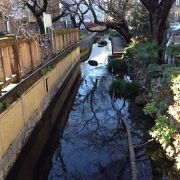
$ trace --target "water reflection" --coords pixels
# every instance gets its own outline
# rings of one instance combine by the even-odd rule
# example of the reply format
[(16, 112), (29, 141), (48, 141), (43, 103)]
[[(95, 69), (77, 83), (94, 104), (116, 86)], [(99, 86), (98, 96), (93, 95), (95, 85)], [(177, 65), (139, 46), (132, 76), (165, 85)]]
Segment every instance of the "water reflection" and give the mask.
[[(97, 67), (91, 66), (86, 62), (82, 63), (81, 68), (83, 80), (78, 91), (74, 104), (70, 113), (68, 121), (62, 137), (59, 141), (59, 147), (53, 156), (52, 163), (53, 165), (48, 178), (53, 180), (58, 179), (105, 179), (131, 179), (128, 148), (126, 132), (122, 125), (118, 122), (116, 113), (113, 109), (111, 103), (111, 98), (109, 94), (109, 87), (112, 80), (111, 76), (107, 71), (107, 59), (111, 48), (109, 40), (108, 45), (104, 47), (97, 47), (97, 44), (94, 44), (90, 58), (99, 62)], [(144, 151), (136, 151), (137, 160), (138, 174), (138, 179), (141, 179), (145, 180), (152, 179), (152, 173), (151, 164), (148, 157)], [(143, 133), (141, 129), (136, 126), (136, 122), (132, 122), (132, 118), (128, 111), (129, 107), (128, 101), (125, 101), (125, 105), (122, 110), (122, 114), (131, 124), (133, 131), (133, 139), (134, 143), (139, 143), (142, 141)], [(123, 104), (123, 100), (121, 99), (115, 102), (120, 105)]]

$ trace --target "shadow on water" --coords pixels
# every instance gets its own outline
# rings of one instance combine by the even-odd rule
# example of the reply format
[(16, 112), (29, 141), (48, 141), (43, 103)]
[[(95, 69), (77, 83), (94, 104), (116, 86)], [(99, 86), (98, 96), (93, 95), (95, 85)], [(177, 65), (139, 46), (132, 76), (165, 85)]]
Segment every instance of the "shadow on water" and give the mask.
[[(41, 121), (42, 125), (39, 126), (34, 134), (33, 139), (26, 147), (22, 156), (10, 175), (10, 179), (28, 179), (45, 180), (43, 179), (56, 180), (64, 179), (71, 180), (81, 179), (92, 180), (103, 180), (120, 179), (127, 180), (131, 179), (127, 137), (125, 129), (117, 119), (117, 114), (113, 109), (111, 103), (111, 98), (109, 92), (109, 87), (112, 81), (112, 77), (107, 70), (107, 60), (111, 47), (109, 40), (108, 45), (104, 47), (100, 47), (96, 44), (93, 45), (91, 56), (86, 62), (81, 63), (81, 70), (82, 80), (79, 86), (77, 82), (73, 90), (69, 95), (72, 95), (63, 108), (61, 114), (57, 117), (55, 126), (51, 135), (47, 132), (50, 125), (47, 117), (52, 113), (53, 107), (44, 116), (45, 120)], [(167, 166), (161, 167), (155, 163), (160, 152), (156, 144), (147, 148), (135, 148), (138, 176), (138, 180), (167, 179), (161, 172)], [(133, 144), (140, 144), (149, 139), (147, 131), (152, 125), (151, 120), (144, 117), (142, 111), (142, 107), (136, 105), (126, 99), (125, 104), (122, 110), (122, 114), (130, 124), (132, 132)], [(88, 60), (97, 60), (99, 66), (90, 66)], [(40, 148), (43, 143), (46, 144), (44, 150), (35, 151)], [(77, 92), (73, 105), (71, 104), (74, 92)], [(117, 103), (121, 105), (125, 102), (121, 98)], [(164, 164), (167, 162), (161, 159), (160, 163)], [(42, 139), (49, 136), (48, 141)], [(57, 105), (54, 112), (57, 112)], [(35, 146), (31, 143), (35, 141)], [(78, 92), (75, 90), (79, 87)], [(32, 153), (30, 156), (28, 152)]]

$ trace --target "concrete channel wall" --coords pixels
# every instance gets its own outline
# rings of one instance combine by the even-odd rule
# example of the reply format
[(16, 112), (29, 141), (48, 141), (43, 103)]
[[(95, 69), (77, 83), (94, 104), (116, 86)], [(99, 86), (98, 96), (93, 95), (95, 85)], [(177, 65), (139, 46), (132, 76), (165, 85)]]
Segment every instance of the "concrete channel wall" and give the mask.
[[(73, 71), (75, 71), (69, 80), (72, 81), (71, 86), (75, 80), (77, 76), (79, 71), (76, 71), (80, 58), (80, 51), (78, 34), (78, 30), (70, 30), (68, 35), (68, 30), (63, 36), (62, 32), (56, 32), (55, 35), (54, 53), (54, 57), (45, 61), (45, 63), (40, 63), (39, 67), (33, 70), (34, 71), (25, 77), (25, 78), (18, 82), (16, 86), (4, 95), (0, 97), (0, 103), (11, 103), (5, 108), (1, 109), (0, 118), (0, 180), (5, 178), (10, 170), (28, 139), (30, 137), (33, 130), (38, 123), (42, 116), (44, 112), (49, 105), (55, 95), (65, 82)], [(65, 102), (66, 97), (71, 88), (72, 87), (68, 86), (66, 92), (61, 99), (61, 105)], [(27, 61), (27, 57), (25, 55), (24, 63), (25, 65)], [(53, 127), (54, 122), (51, 122)], [(71, 39), (69, 34), (73, 37)], [(73, 36), (72, 32), (75, 33)]]
[(80, 41), (80, 51), (81, 61), (83, 61), (87, 59), (88, 59), (88, 56), (89, 58), (91, 52), (92, 46), (96, 38), (95, 38), (97, 34), (95, 31), (94, 33), (92, 33)]

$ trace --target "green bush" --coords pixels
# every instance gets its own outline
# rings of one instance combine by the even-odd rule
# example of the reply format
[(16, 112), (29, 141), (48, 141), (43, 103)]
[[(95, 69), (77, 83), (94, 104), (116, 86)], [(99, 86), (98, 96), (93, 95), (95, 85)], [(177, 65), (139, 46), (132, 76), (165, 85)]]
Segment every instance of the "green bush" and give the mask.
[(130, 44), (129, 45), (129, 46), (125, 48), (125, 54), (128, 55), (132, 55), (133, 56), (138, 53), (138, 51), (140, 46), (141, 45), (136, 43), (132, 43)]
[(154, 64), (149, 64), (147, 68), (148, 71), (150, 75), (154, 78), (156, 78), (162, 76), (162, 74), (160, 73), (163, 73), (159, 70), (159, 66), (157, 64), (153, 63)]
[(172, 72), (178, 69), (177, 66), (176, 66), (169, 64), (158, 65), (154, 63), (150, 64), (149, 64), (147, 68), (148, 71), (150, 75), (154, 78), (160, 77), (164, 79), (162, 79), (163, 81), (164, 83), (166, 78), (167, 80), (167, 78), (171, 72)]
[(157, 63), (159, 47), (156, 42), (146, 42), (144, 43), (134, 44), (134, 43), (129, 46), (130, 47), (125, 48), (125, 51), (126, 53), (131, 55), (144, 62), (144, 63), (148, 65), (148, 64), (153, 63)]
[(115, 95), (124, 97), (128, 98), (126, 97), (135, 97), (138, 93), (139, 88), (139, 84), (136, 82), (127, 82), (123, 80), (117, 80), (113, 81), (110, 87), (110, 91), (115, 93)]
[(149, 132), (151, 136), (157, 140), (162, 144), (167, 144), (172, 138), (175, 131), (175, 128), (170, 125), (169, 126), (168, 119), (166, 116), (160, 116), (155, 120), (155, 124)]
[(180, 55), (180, 45), (178, 44), (174, 45), (171, 45), (167, 47), (166, 47), (165, 51), (166, 49), (166, 55), (167, 53), (168, 57), (171, 57), (171, 59), (176, 58), (177, 58), (178, 55)]
[(156, 42), (145, 42), (147, 43), (142, 43), (136, 56), (138, 57), (136, 58), (138, 58), (147, 64), (153, 63), (157, 63), (158, 56), (158, 52), (159, 48)]
[(162, 115), (163, 114), (165, 113), (167, 109), (167, 105), (165, 101), (163, 100), (159, 102), (158, 107), (158, 113)]
[(167, 82), (171, 90), (172, 90), (176, 100), (180, 100), (180, 71), (175, 71), (170, 73), (168, 79), (167, 77)]
[(175, 98), (174, 99), (178, 101), (180, 98), (180, 66), (165, 65), (161, 65), (161, 70), (163, 75), (161, 81), (166, 84), (166, 85), (169, 89), (170, 90), (173, 92)]
[(138, 91), (140, 87), (139, 83), (135, 82), (130, 82), (132, 83), (126, 83), (126, 89), (128, 98), (129, 97), (134, 97), (138, 95)]
[(168, 84), (172, 85), (171, 78), (171, 77), (174, 73), (179, 74), (180, 72), (180, 66), (176, 66), (170, 65), (172, 66), (168, 65), (170, 66), (166, 65), (160, 65), (162, 66), (163, 74), (163, 81), (167, 83)]
[(149, 115), (152, 116), (156, 113), (158, 112), (158, 108), (156, 103), (154, 102), (149, 102), (151, 103), (147, 103), (143, 109), (145, 115)]
[(108, 34), (109, 36), (110, 37), (119, 37), (121, 35), (116, 31), (112, 31)]
[(118, 73), (127, 71), (128, 66), (127, 65), (127, 61), (124, 59), (114, 59), (110, 60), (108, 64), (108, 68), (109, 72), (116, 74)]
[(160, 101), (159, 103), (154, 101), (152, 102), (147, 103), (143, 109), (145, 115), (151, 115), (149, 116), (154, 117), (155, 114), (159, 114), (160, 115), (165, 113), (167, 109), (167, 105), (166, 105), (165, 101)]
[(10, 99), (7, 99), (3, 100), (0, 104), (0, 110), (5, 109), (7, 109), (12, 103)]

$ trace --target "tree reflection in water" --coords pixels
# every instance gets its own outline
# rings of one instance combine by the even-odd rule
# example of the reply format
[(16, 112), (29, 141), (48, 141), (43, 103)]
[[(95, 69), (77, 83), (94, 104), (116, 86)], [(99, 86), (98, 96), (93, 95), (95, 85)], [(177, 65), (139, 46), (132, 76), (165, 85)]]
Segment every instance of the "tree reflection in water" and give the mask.
[[(109, 92), (109, 86), (112, 80), (111, 75), (106, 70), (106, 66), (104, 65), (91, 68), (91, 70), (83, 74), (83, 80), (80, 87), (73, 106), (65, 129), (62, 138), (60, 139), (58, 153), (54, 154), (53, 161), (53, 166), (48, 179), (123, 179), (129, 179), (131, 178), (127, 138), (126, 132), (117, 117), (116, 113), (113, 109)], [(151, 169), (150, 162), (144, 151), (138, 151), (141, 153), (137, 153), (138, 179), (151, 179)], [(129, 104), (127, 100), (119, 99), (116, 103), (122, 107), (121, 114), (126, 117), (133, 127), (128, 110)], [(134, 143), (141, 143), (143, 134), (140, 130), (132, 129)], [(85, 62), (83, 66), (89, 66)]]

